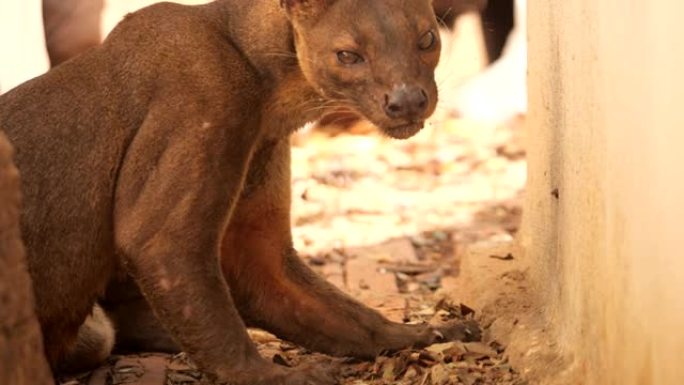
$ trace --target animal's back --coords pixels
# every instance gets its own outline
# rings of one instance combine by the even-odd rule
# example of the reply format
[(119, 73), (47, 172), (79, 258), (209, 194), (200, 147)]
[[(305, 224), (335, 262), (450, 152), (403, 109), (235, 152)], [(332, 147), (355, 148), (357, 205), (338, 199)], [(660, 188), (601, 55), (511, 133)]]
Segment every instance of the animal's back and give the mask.
[[(21, 227), (27, 250), (27, 256), (36, 294), (38, 314), (41, 321), (58, 318), (71, 319), (68, 323), (78, 323), (89, 309), (95, 297), (91, 288), (97, 280), (105, 281), (112, 264), (111, 258), (104, 258), (111, 235), (111, 193), (114, 187), (118, 162), (124, 151), (124, 138), (128, 135), (121, 119), (111, 119), (115, 113), (109, 104), (97, 103), (112, 87), (108, 72), (93, 73), (86, 70), (103, 59), (99, 52), (94, 51), (46, 74), (30, 81), (0, 97), (0, 125), (16, 149), (16, 163), (22, 175), (21, 181), (23, 196)], [(62, 305), (76, 302), (81, 310), (75, 314), (64, 314)], [(93, 274), (77, 274), (86, 270)]]

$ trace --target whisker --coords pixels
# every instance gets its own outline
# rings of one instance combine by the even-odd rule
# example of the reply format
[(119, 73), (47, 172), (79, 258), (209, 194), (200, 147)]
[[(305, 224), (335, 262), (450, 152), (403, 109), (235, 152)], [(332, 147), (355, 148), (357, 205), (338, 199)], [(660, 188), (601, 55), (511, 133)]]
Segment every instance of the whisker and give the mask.
[(444, 28), (449, 29), (449, 26), (447, 26), (444, 20), (444, 18), (447, 18), (453, 10), (453, 7), (449, 7), (442, 17), (437, 17), (437, 20), (438, 24)]

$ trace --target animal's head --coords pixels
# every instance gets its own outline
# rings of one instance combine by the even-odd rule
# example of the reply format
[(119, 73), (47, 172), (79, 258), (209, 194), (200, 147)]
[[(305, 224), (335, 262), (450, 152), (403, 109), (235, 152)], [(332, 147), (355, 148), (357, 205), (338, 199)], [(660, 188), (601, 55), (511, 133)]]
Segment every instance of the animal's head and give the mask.
[(402, 139), (412, 136), (422, 128), (426, 119), (434, 112), (437, 101), (437, 89), (434, 78), (434, 71), (440, 56), (440, 40), (436, 21), (431, 5), (431, 0), (280, 0), (293, 25), (298, 59), (305, 77), (322, 95), (331, 100), (331, 104), (337, 104), (351, 107), (377, 126), (389, 136)]

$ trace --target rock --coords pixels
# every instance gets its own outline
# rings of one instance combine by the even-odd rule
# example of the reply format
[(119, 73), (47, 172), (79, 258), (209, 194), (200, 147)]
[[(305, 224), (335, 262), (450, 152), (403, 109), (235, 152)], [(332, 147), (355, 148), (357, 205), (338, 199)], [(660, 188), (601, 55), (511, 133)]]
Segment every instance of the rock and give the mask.
[(0, 384), (25, 385), (40, 385), (53, 383), (49, 368), (43, 353), (43, 344), (39, 326), (34, 313), (34, 301), (30, 279), (26, 264), (23, 245), (21, 241), (19, 228), (20, 198), (19, 174), (12, 162), (12, 149), (4, 134), (0, 131), (0, 337)]

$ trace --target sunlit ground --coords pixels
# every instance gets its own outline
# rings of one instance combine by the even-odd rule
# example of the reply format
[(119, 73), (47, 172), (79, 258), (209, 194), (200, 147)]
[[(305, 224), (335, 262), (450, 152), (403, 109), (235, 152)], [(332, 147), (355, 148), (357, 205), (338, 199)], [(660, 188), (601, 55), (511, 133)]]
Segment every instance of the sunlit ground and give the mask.
[(323, 132), (305, 133), (295, 139), (293, 150), (293, 215), (295, 244), (299, 250), (308, 253), (315, 253), (335, 248), (376, 244), (390, 238), (413, 235), (430, 230), (466, 227), (475, 223), (477, 214), (495, 207), (511, 207), (520, 196), (526, 177), (526, 167), (520, 140), (522, 127), (505, 126), (489, 127), (451, 119), (431, 124), (413, 138), (403, 141), (390, 139), (374, 132), (357, 135), (342, 134), (331, 136)]

